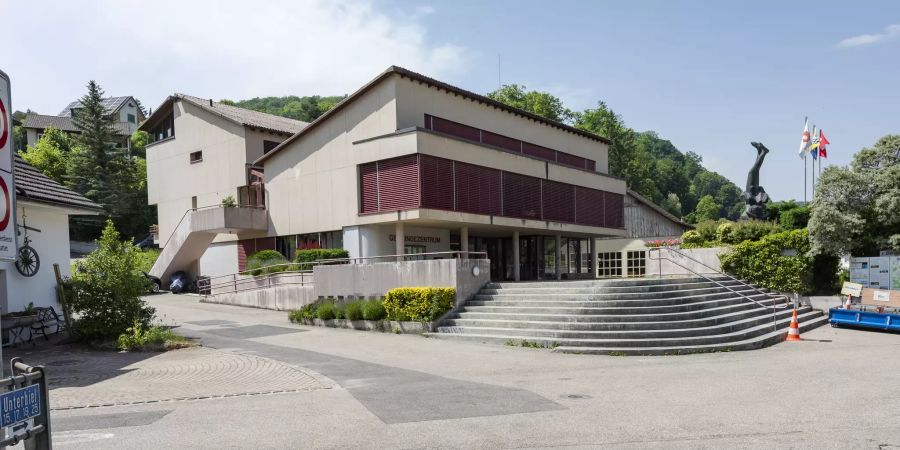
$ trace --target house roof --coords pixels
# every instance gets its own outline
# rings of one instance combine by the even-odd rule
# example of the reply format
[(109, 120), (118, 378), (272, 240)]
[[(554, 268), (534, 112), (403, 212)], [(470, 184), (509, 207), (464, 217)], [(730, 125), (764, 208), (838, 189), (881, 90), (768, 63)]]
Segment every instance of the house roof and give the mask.
[(683, 221), (677, 217), (648, 199), (639, 194), (635, 191), (628, 189), (626, 194), (632, 197), (638, 202), (647, 206), (656, 212), (662, 215), (668, 219), (676, 223), (689, 229), (693, 229), (694, 226)]
[[(130, 99), (132, 99), (132, 96), (123, 96), (119, 97), (110, 97), (102, 99), (102, 105), (107, 113), (107, 114), (112, 113), (120, 109), (123, 104)], [(67, 105), (59, 114), (59, 116), (70, 117), (72, 109), (82, 108), (81, 100), (76, 100)]]
[(479, 94), (459, 88), (398, 66), (392, 66), (355, 92), (347, 97), (328, 111), (309, 124), (306, 128), (284, 141), (277, 147), (256, 160), (255, 163), (260, 163), (274, 155), (289, 144), (328, 119), (346, 106), (354, 101), (369, 90), (391, 76), (396, 74), (441, 90), (445, 90), (451, 93), (531, 120), (590, 139), (612, 145), (612, 141), (606, 138), (541, 116), (518, 108), (513, 107)]
[(16, 194), (17, 199), (62, 206), (94, 212), (102, 211), (102, 207), (94, 202), (54, 181), (26, 162), (16, 153), (14, 163), (14, 170)]
[(267, 131), (284, 134), (294, 134), (305, 128), (309, 123), (297, 120), (217, 102), (211, 100), (180, 93), (176, 93), (165, 100), (148, 119), (138, 128), (145, 131), (156, 122), (155, 118), (161, 114), (176, 100), (181, 100), (240, 125)]
[[(41, 130), (51, 127), (67, 132), (74, 133), (81, 131), (76, 127), (72, 118), (67, 116), (51, 116), (32, 113), (28, 113), (22, 126), (24, 128), (38, 129)], [(123, 136), (130, 136), (132, 132), (130, 128), (131, 124), (123, 122), (113, 122), (112, 127), (116, 133)]]

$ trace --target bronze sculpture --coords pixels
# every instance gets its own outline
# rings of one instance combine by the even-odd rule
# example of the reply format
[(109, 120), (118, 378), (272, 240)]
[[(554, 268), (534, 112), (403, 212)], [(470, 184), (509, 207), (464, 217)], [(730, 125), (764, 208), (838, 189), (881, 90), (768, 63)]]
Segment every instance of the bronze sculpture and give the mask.
[(764, 159), (769, 151), (764, 144), (757, 142), (750, 142), (757, 150), (757, 157), (755, 162), (749, 172), (745, 191), (743, 195), (745, 199), (746, 204), (742, 219), (749, 219), (766, 220), (767, 216), (765, 204), (769, 202), (769, 197), (762, 186), (759, 183), (759, 172)]

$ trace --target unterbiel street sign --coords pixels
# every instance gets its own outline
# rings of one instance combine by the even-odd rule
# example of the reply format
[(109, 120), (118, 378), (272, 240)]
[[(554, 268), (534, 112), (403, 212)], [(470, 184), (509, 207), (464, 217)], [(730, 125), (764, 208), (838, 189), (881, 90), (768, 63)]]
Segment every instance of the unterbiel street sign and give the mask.
[(41, 409), (40, 389), (38, 384), (33, 384), (26, 387), (5, 393), (0, 396), (0, 428), (5, 428), (22, 422), (26, 420), (40, 415)]

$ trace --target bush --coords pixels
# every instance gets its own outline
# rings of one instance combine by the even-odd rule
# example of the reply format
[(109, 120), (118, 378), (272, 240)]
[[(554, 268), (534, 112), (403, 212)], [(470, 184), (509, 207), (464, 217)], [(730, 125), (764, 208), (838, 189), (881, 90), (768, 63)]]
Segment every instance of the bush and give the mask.
[(731, 241), (734, 237), (734, 233), (735, 229), (734, 223), (730, 222), (726, 222), (719, 224), (716, 230), (716, 240), (721, 243), (735, 243)]
[[(328, 249), (310, 249), (298, 250), (293, 261), (300, 263), (310, 263), (316, 261), (328, 259), (336, 259), (347, 258), (349, 255), (347, 250), (338, 248), (332, 248)], [(299, 270), (312, 270), (312, 264), (299, 264)]]
[(345, 319), (345, 305), (341, 303), (333, 303), (334, 319)]
[[(279, 264), (284, 264), (288, 263), (287, 259), (280, 253), (274, 250), (263, 250), (253, 254), (247, 258), (246, 269), (251, 275), (256, 276), (288, 270), (290, 266)], [(280, 265), (276, 267), (270, 267), (274, 265)]]
[(116, 338), (137, 322), (144, 327), (148, 327), (156, 311), (144, 302), (141, 297), (149, 289), (149, 280), (140, 272), (139, 263), (140, 248), (122, 241), (112, 222), (108, 220), (98, 243), (98, 248), (91, 253), (81, 262), (80, 267), (64, 285), (69, 311), (79, 317), (73, 326), (73, 333), (78, 337), (85, 340), (98, 340)]
[(161, 250), (154, 248), (149, 248), (137, 253), (137, 265), (139, 271), (149, 273), (153, 265), (158, 258), (161, 252)]
[(387, 316), (386, 311), (383, 304), (381, 300), (369, 300), (364, 303), (362, 307), (362, 315), (365, 320), (376, 321), (383, 320)]
[(395, 288), (388, 291), (383, 302), (387, 316), (390, 320), (432, 322), (450, 310), (453, 306), (456, 292), (454, 288), (412, 287), (405, 288)]
[(783, 229), (788, 230), (806, 228), (808, 224), (810, 216), (810, 208), (806, 206), (791, 209), (781, 212), (779, 219), (779, 224)]
[(346, 319), (354, 321), (363, 319), (363, 301), (355, 301), (347, 304), (344, 309), (344, 315)]
[(695, 230), (689, 230), (684, 233), (681, 237), (681, 247), (686, 249), (691, 248), (696, 248), (703, 247), (704, 242), (699, 232)]
[(766, 236), (783, 231), (777, 223), (764, 221), (752, 220), (747, 220), (734, 223), (734, 227), (730, 241), (721, 243), (728, 244), (738, 244), (745, 241), (757, 241)]
[(183, 347), (188, 345), (187, 339), (174, 333), (170, 330), (159, 326), (151, 326), (147, 329), (139, 321), (135, 321), (134, 324), (118, 337), (117, 344), (117, 349), (128, 351), (138, 351), (146, 349), (149, 346), (151, 350), (156, 349), (171, 349)]
[[(719, 256), (723, 270), (738, 277), (746, 279), (763, 287), (784, 292), (795, 292), (806, 294), (812, 291), (811, 276), (812, 258), (808, 256), (810, 246), (808, 236), (808, 231), (804, 229), (783, 232), (766, 236), (757, 241), (746, 241), (734, 246), (732, 250)], [(782, 251), (791, 249), (798, 251), (796, 256), (782, 256)]]
[(317, 306), (316, 311), (316, 317), (322, 320), (330, 320), (335, 319), (335, 311), (334, 304), (330, 302), (323, 302)]

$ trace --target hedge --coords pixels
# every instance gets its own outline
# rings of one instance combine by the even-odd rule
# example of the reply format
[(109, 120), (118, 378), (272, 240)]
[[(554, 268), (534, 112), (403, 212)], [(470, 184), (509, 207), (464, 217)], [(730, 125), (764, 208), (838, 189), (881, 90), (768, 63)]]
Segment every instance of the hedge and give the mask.
[(705, 248), (739, 244), (746, 241), (756, 241), (765, 236), (781, 232), (783, 229), (778, 223), (754, 220), (747, 220), (736, 222), (724, 220), (718, 221), (705, 221), (696, 225), (694, 230), (687, 231), (681, 236), (682, 248)]
[[(291, 266), (281, 265), (288, 263), (287, 259), (280, 253), (274, 250), (262, 250), (251, 255), (247, 258), (246, 269), (252, 275), (256, 276), (264, 274), (280, 272), (288, 270)], [(279, 265), (276, 267), (270, 267), (268, 266)]]
[(454, 288), (416, 287), (405, 287), (388, 290), (383, 302), (387, 316), (390, 320), (430, 322), (434, 321), (450, 310), (453, 306), (456, 292)]
[[(779, 291), (806, 294), (812, 291), (811, 274), (813, 259), (808, 254), (810, 247), (807, 229), (782, 232), (766, 236), (757, 241), (746, 241), (734, 246), (730, 251), (719, 255), (723, 270), (740, 278), (746, 279), (763, 287)], [(796, 250), (796, 256), (788, 256), (781, 253), (786, 250)]]
[[(325, 249), (310, 249), (298, 250), (293, 261), (300, 263), (310, 263), (316, 261), (328, 259), (335, 259), (348, 258), (349, 255), (347, 250), (340, 248), (329, 248)], [(312, 264), (301, 264), (299, 267), (300, 270), (309, 270), (312, 268)]]

